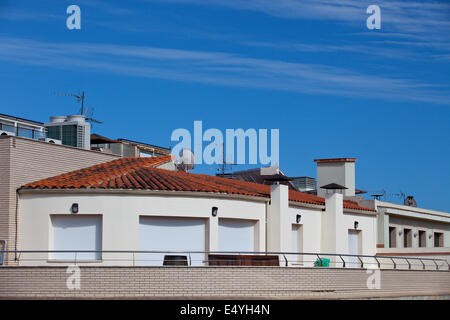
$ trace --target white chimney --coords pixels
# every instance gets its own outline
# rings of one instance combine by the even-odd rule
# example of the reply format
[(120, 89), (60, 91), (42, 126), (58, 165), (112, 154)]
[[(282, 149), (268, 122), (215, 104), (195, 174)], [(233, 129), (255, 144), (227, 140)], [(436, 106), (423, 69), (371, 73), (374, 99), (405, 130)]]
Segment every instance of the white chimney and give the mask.
[(333, 159), (316, 159), (313, 161), (317, 163), (317, 194), (322, 197), (325, 197), (327, 190), (321, 189), (321, 187), (329, 184), (334, 183), (342, 186), (347, 188), (343, 190), (343, 196), (355, 196), (355, 166), (356, 158), (335, 158)]
[(288, 186), (280, 184), (270, 185), (270, 205), (268, 206), (267, 227), (267, 251), (291, 251), (291, 243), (290, 239), (286, 234), (286, 230), (291, 230), (289, 211), (289, 190)]
[[(325, 210), (322, 214), (321, 221), (321, 252), (326, 253), (347, 253), (347, 245), (348, 229), (343, 214), (343, 196), (337, 193), (325, 195)], [(330, 260), (334, 262), (340, 262), (340, 259), (336, 257), (330, 257)]]

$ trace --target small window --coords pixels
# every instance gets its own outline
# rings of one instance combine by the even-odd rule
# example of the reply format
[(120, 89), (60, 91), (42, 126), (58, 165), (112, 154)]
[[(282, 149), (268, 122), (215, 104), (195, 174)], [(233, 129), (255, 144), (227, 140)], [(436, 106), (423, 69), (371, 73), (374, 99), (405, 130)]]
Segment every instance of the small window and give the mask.
[(2, 126), (1, 130), (6, 131), (13, 133), (16, 133), (16, 127), (9, 125), (2, 124)]
[(419, 239), (419, 247), (426, 247), (426, 232), (427, 231), (421, 230), (418, 231)]
[(395, 248), (396, 246), (396, 228), (394, 227), (389, 227), (389, 248)]
[(444, 240), (443, 242), (444, 235), (443, 233), (435, 232), (434, 235), (434, 246), (437, 247), (443, 247), (443, 246)]
[(412, 230), (410, 229), (406, 229), (405, 227), (404, 232), (404, 246), (405, 248), (412, 247)]
[(33, 130), (31, 129), (18, 127), (17, 131), (17, 135), (21, 137), (30, 138), (30, 139), (33, 138)]

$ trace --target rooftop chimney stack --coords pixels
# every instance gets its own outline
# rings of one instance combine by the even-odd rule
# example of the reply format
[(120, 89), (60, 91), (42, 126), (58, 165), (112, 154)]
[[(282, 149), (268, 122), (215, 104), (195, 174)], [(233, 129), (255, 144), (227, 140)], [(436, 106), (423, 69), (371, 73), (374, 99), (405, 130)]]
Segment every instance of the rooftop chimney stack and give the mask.
[(341, 190), (344, 196), (355, 196), (355, 166), (356, 158), (335, 158), (333, 159), (316, 159), (313, 161), (317, 163), (317, 191), (319, 196), (325, 197), (327, 189), (320, 188), (330, 184), (337, 184), (346, 188)]

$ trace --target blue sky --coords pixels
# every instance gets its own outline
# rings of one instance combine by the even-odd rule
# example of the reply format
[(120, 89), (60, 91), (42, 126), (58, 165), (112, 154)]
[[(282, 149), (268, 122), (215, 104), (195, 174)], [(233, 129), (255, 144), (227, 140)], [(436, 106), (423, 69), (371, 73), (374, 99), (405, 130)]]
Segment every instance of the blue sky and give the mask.
[[(76, 113), (80, 107), (70, 98), (55, 96), (53, 92), (76, 92), (83, 89), (87, 95), (86, 106), (95, 108), (95, 116), (105, 124), (95, 126), (93, 131), (112, 138), (122, 137), (164, 146), (174, 145), (170, 140), (171, 132), (179, 127), (193, 130), (193, 120), (202, 120), (204, 128), (279, 129), (280, 133), (280, 167), (290, 176), (316, 176), (313, 159), (331, 157), (357, 157), (357, 187), (373, 193), (386, 189), (390, 201), (401, 201), (394, 193), (413, 194), (422, 208), (450, 211), (450, 128), (450, 4), (445, 1), (285, 0), (153, 0), (103, 1), (99, 0), (49, 1), (0, 0), (0, 112), (45, 122), (49, 116)], [(81, 30), (68, 30), (66, 9), (71, 3), (81, 7)], [(381, 7), (381, 30), (368, 30), (366, 9), (372, 3)], [(217, 167), (201, 165), (194, 172), (215, 174)]]

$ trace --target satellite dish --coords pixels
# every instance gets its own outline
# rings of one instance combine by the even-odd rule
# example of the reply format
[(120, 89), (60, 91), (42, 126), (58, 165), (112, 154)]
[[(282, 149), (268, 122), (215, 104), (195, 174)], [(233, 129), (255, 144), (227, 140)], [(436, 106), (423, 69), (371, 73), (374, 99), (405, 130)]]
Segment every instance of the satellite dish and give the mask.
[(179, 158), (176, 163), (176, 165), (179, 170), (186, 171), (192, 170), (194, 167), (195, 161), (195, 157), (193, 152), (189, 149), (184, 149), (180, 151)]

